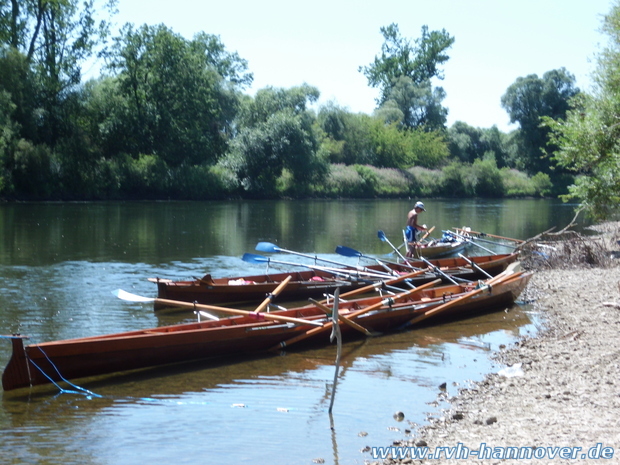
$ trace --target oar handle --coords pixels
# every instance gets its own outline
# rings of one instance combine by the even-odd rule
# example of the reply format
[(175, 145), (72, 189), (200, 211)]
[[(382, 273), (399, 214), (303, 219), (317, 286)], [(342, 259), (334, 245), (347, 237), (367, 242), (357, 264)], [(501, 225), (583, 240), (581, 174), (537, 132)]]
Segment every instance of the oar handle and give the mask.
[(521, 243), (525, 242), (525, 241), (518, 239), (511, 238), (495, 235), (482, 232), (464, 230), (463, 228), (458, 228), (454, 227), (453, 229), (465, 232), (469, 234), (492, 237), (505, 240), (510, 241), (517, 243)]
[[(417, 276), (421, 274), (426, 272), (426, 270), (417, 270), (417, 271), (391, 279), (376, 283), (371, 284), (348, 292), (340, 295), (340, 298), (350, 297), (356, 295), (357, 295), (376, 290), (384, 284), (387, 285), (395, 284), (409, 279)], [(325, 303), (325, 301), (322, 302)]]
[(409, 326), (420, 322), (434, 315), (447, 309), (457, 303), (471, 298), (487, 290), (492, 286), (508, 278), (515, 273), (512, 272), (504, 271), (495, 277), (487, 281), (484, 285), (477, 289), (472, 290), (457, 298), (430, 310), (422, 314), (415, 317), (408, 322)]
[(420, 259), (425, 263), (433, 270), (442, 276), (446, 279), (454, 284), (458, 284), (455, 279), (451, 277), (445, 273), (438, 267), (422, 256), (420, 256)]
[(422, 240), (426, 239), (426, 238), (435, 228), (435, 226), (433, 226), (429, 229), (428, 229), (421, 239)]
[(457, 255), (464, 260), (473, 268), (474, 268), (489, 278), (492, 278), (492, 275), (491, 275), (483, 269), (480, 267), (474, 262), (460, 253)]
[(392, 303), (428, 288), (432, 287), (441, 282), (441, 278), (427, 283), (418, 287), (396, 295), (388, 297), (388, 298), (370, 306), (357, 311), (346, 316), (351, 319), (356, 318), (360, 316), (383, 306), (387, 305), (387, 301), (392, 302)]
[(461, 239), (462, 240), (478, 247), (490, 253), (490, 254), (497, 255), (497, 253), (493, 251), (482, 246), (471, 239), (464, 236), (455, 232), (451, 231), (447, 230), (449, 231), (443, 231), (443, 232), (454, 236)]
[(379, 232), (378, 230), (378, 236), (381, 241), (383, 241), (387, 242), (394, 251), (403, 261), (405, 264), (410, 265), (408, 261), (400, 252), (389, 240), (385, 234), (381, 229)]
[(275, 297), (281, 293), (288, 284), (293, 276), (289, 275), (276, 287), (276, 289), (267, 296), (263, 301), (254, 311), (254, 313), (258, 314), (268, 306)]
[[(294, 343), (302, 340), (327, 330), (333, 325), (333, 321), (328, 321), (321, 327), (314, 328), (294, 337), (280, 343), (270, 349), (271, 350), (278, 350), (289, 346)], [(415, 289), (410, 290), (394, 296), (390, 296), (389, 300), (393, 302), (408, 296), (413, 293), (418, 292), (426, 288), (433, 286), (441, 281), (438, 279), (428, 283)], [(375, 304), (348, 315), (345, 317), (351, 320), (358, 317), (363, 314), (374, 310), (388, 304), (383, 300)]]
[(290, 317), (283, 315), (279, 315), (271, 313), (265, 313), (255, 314), (254, 312), (243, 310), (196, 303), (166, 299), (156, 298), (153, 302), (174, 307), (219, 311), (223, 313), (253, 317), (257, 319), (265, 319), (277, 321), (291, 322), (291, 323), (317, 326), (321, 327), (323, 324), (315, 321), (299, 318)]
[[(338, 320), (350, 326), (356, 330), (370, 337), (372, 334), (369, 330), (358, 324), (350, 320), (345, 316), (338, 312)], [(321, 303), (313, 299), (309, 299), (314, 305), (328, 315), (333, 317), (334, 313), (333, 310), (327, 307)]]

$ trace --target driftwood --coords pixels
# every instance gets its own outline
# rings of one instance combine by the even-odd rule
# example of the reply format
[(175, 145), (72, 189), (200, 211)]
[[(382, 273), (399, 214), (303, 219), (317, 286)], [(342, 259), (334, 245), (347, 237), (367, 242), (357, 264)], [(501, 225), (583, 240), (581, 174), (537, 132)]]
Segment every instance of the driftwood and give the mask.
[(611, 248), (614, 243), (599, 235), (593, 236), (587, 236), (570, 229), (577, 224), (576, 221), (581, 209), (568, 225), (558, 232), (553, 232), (554, 227), (526, 240), (517, 247), (521, 252), (523, 266), (528, 269), (573, 268), (578, 267), (609, 267), (616, 256)]

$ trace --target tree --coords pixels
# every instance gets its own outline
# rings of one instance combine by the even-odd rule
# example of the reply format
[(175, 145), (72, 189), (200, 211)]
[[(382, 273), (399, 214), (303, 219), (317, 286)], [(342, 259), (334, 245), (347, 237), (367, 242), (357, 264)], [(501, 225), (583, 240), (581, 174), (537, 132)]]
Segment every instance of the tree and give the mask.
[(234, 141), (229, 155), (225, 163), (235, 172), (242, 185), (247, 191), (263, 196), (275, 196), (277, 189), (276, 181), (285, 168), (289, 171), (293, 178), (293, 191), (302, 192), (313, 182), (318, 180), (327, 173), (327, 165), (324, 158), (319, 152), (319, 142), (313, 126), (314, 116), (307, 108), (308, 103), (318, 100), (319, 93), (316, 88), (304, 84), (287, 90), (269, 87), (258, 91), (254, 99), (247, 100), (240, 112), (238, 125), (240, 129)]
[(507, 166), (508, 161), (507, 136), (501, 132), (496, 126), (489, 128), (476, 128), (458, 120), (447, 130), (447, 137), (449, 141), (450, 152), (453, 157), (465, 163), (472, 163), (477, 159), (481, 159), (492, 154), (496, 161), (499, 168)]
[(546, 118), (545, 123), (551, 131), (551, 141), (557, 148), (554, 153), (554, 160), (561, 166), (577, 174), (576, 182), (570, 186), (568, 194), (563, 196), (564, 200), (577, 199), (580, 203), (580, 207), (584, 209), (596, 219), (606, 219), (619, 210), (620, 200), (620, 123), (620, 88), (619, 84), (620, 68), (620, 2), (616, 1), (604, 19), (602, 29), (609, 37), (608, 46), (597, 56), (597, 67), (594, 76), (595, 88), (593, 94), (581, 94), (572, 100), (572, 109), (567, 113), (566, 118)]
[(390, 89), (388, 100), (385, 101), (378, 110), (379, 113), (385, 112), (384, 108), (398, 108), (403, 116), (400, 119), (400, 124), (405, 128), (424, 128), (428, 130), (439, 130), (444, 128), (447, 120), (448, 110), (441, 105), (446, 95), (444, 90), (440, 87), (432, 88), (430, 80), (417, 84), (412, 81), (412, 79), (406, 76), (401, 76), (395, 80), (394, 86)]
[(532, 175), (538, 172), (552, 173), (552, 163), (550, 156), (553, 149), (546, 146), (550, 129), (542, 125), (542, 117), (559, 118), (564, 118), (569, 108), (569, 101), (580, 91), (575, 86), (575, 77), (564, 68), (548, 71), (540, 79), (536, 74), (520, 77), (509, 87), (501, 99), (501, 104), (507, 111), (512, 123), (518, 122), (520, 126), (518, 139), (521, 155), (520, 161), (522, 166), (516, 166), (525, 170)]
[(308, 109), (308, 105), (316, 102), (320, 96), (320, 92), (317, 88), (304, 83), (300, 86), (296, 86), (289, 89), (269, 87), (259, 90), (256, 94), (254, 99), (250, 101), (240, 109), (238, 120), (239, 127), (249, 126), (253, 126), (266, 121), (274, 114), (280, 111), (291, 111), (294, 115), (301, 116), (306, 113)]
[(0, 92), (6, 92), (14, 108), (11, 112), (11, 118), (17, 126), (16, 136), (20, 136), (26, 139), (37, 141), (43, 112), (39, 110), (40, 99), (38, 93), (37, 80), (27, 59), (19, 50), (11, 47), (0, 47)]
[(366, 77), (370, 86), (379, 88), (381, 92), (377, 102), (379, 109), (390, 100), (395, 100), (404, 115), (403, 123), (405, 127), (416, 127), (432, 121), (435, 125), (440, 122), (442, 113), (445, 121), (445, 111), (441, 107), (441, 102), (445, 96), (443, 89), (439, 88), (432, 90), (431, 79), (443, 79), (443, 74), (440, 68), (449, 58), (446, 52), (454, 43), (454, 39), (445, 30), (429, 32), (427, 25), (422, 27), (421, 37), (412, 42), (402, 37), (397, 24), (379, 28), (384, 38), (380, 56), (376, 56), (372, 64), (358, 68)]
[(123, 28), (108, 56), (108, 68), (116, 74), (118, 82), (118, 91), (123, 97), (123, 102), (117, 102), (115, 96), (110, 96), (111, 117), (120, 123), (108, 126), (111, 130), (107, 136), (108, 140), (122, 140), (123, 144), (118, 149), (137, 157), (141, 154), (156, 154), (171, 166), (178, 166), (184, 163), (192, 164), (213, 163), (225, 152), (229, 137), (232, 133), (232, 122), (236, 114), (239, 102), (238, 89), (251, 83), (252, 75), (247, 72), (247, 62), (234, 54), (228, 53), (217, 37), (200, 33), (192, 41), (188, 41), (164, 26), (143, 26), (137, 30), (129, 24)]
[[(71, 128), (63, 128), (64, 104), (70, 92), (74, 91), (81, 81), (81, 66), (106, 39), (109, 29), (109, 23), (104, 20), (97, 23), (97, 7), (94, 0), (79, 1), (75, 0), (13, 0), (9, 1), (0, 1), (0, 41), (6, 46), (18, 51), (24, 56), (36, 77), (36, 96), (40, 110), (39, 115), (41, 120), (39, 133), (42, 141), (54, 146), (61, 137), (71, 135)], [(103, 6), (106, 11), (113, 12), (117, 0), (106, 0)]]

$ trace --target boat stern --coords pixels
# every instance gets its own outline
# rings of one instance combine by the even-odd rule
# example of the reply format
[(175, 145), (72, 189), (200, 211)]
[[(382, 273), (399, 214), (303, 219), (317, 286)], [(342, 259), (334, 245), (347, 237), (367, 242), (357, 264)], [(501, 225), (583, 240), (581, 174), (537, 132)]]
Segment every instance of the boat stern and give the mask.
[(2, 375), (2, 384), (4, 391), (8, 391), (19, 388), (31, 386), (30, 366), (27, 358), (23, 340), (29, 337), (16, 334), (8, 336), (1, 336), (4, 338), (10, 338), (12, 345), (12, 355)]

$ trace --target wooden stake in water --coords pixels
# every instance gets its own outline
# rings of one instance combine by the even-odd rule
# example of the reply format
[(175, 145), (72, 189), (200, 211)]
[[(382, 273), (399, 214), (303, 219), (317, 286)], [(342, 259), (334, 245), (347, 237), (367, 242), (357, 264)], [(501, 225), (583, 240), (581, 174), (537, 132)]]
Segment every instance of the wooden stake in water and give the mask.
[(330, 336), (330, 342), (332, 342), (335, 337), (337, 341), (337, 355), (335, 365), (335, 371), (332, 389), (332, 392), (330, 404), (328, 411), (330, 415), (331, 415), (335, 398), (336, 388), (339, 370), (342, 345), (340, 328), (338, 319), (339, 293), (339, 287), (336, 287), (334, 294), (334, 301), (332, 315), (332, 332)]

